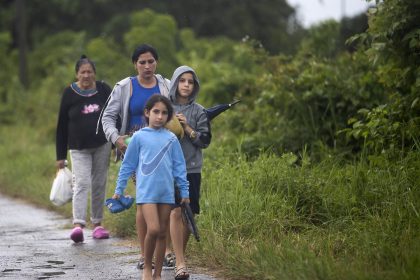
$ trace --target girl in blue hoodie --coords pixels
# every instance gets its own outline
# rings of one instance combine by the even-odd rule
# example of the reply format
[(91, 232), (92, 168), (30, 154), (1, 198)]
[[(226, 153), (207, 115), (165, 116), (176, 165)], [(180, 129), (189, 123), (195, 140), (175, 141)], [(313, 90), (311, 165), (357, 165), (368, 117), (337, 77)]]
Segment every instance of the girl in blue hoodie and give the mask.
[[(126, 151), (118, 176), (116, 189), (113, 198), (118, 199), (124, 192), (128, 180), (135, 171), (136, 175), (136, 199), (137, 207), (141, 209), (148, 228), (144, 242), (144, 264), (143, 279), (160, 279), (165, 251), (167, 226), (169, 222), (170, 213), (175, 202), (174, 183), (176, 183), (182, 198), (181, 203), (189, 202), (188, 182), (186, 178), (186, 165), (180, 144), (176, 136), (163, 126), (173, 117), (173, 109), (169, 100), (161, 95), (152, 95), (145, 105), (144, 113), (148, 126), (134, 133)], [(152, 278), (152, 258), (156, 248), (154, 274)]]

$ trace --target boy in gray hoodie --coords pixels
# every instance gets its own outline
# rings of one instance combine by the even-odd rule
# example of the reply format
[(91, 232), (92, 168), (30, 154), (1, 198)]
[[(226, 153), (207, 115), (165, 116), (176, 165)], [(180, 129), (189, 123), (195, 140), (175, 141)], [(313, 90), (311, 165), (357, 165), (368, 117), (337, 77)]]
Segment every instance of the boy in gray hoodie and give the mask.
[[(173, 105), (174, 111), (184, 130), (184, 136), (180, 141), (187, 167), (187, 179), (189, 182), (190, 206), (194, 214), (199, 214), (200, 210), (199, 201), (200, 196), (201, 172), (203, 161), (202, 149), (207, 148), (211, 141), (211, 134), (209, 121), (203, 106), (195, 102), (198, 95), (200, 87), (199, 80), (194, 70), (188, 66), (180, 66), (174, 72), (170, 84), (169, 97)], [(180, 207), (176, 207), (171, 214), (171, 222), (170, 226), (172, 243), (176, 258), (176, 268), (175, 279), (187, 279), (189, 275), (185, 263), (184, 255), (190, 232), (183, 224), (182, 220)]]

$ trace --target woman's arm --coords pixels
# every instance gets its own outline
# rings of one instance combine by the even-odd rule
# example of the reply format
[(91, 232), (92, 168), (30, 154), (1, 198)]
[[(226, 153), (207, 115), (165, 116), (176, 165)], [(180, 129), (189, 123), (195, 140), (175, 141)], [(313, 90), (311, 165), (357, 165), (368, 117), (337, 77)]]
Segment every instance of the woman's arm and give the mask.
[(114, 144), (120, 135), (117, 127), (117, 120), (121, 113), (121, 87), (115, 86), (111, 94), (110, 100), (104, 110), (102, 118), (102, 124), (106, 139)]

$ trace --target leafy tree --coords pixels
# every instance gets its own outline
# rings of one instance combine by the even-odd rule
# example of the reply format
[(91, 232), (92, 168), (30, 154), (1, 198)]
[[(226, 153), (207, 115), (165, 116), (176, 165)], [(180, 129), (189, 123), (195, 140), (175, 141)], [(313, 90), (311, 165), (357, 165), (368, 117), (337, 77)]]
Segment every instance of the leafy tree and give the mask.
[(298, 55), (314, 55), (321, 58), (334, 58), (338, 53), (343, 51), (339, 46), (340, 24), (334, 20), (329, 20), (321, 23), (312, 27), (307, 31), (307, 35), (302, 41), (299, 50)]
[(339, 47), (342, 51), (346, 50), (350, 52), (353, 52), (357, 50), (357, 45), (345, 43), (351, 36), (365, 32), (368, 28), (368, 21), (367, 14), (368, 13), (364, 12), (360, 14), (353, 17), (346, 17), (341, 20), (340, 24)]
[(154, 46), (158, 50), (159, 56), (159, 73), (162, 73), (166, 76), (171, 75), (174, 68), (178, 66), (178, 63), (175, 56), (176, 50), (176, 37), (178, 30), (175, 20), (171, 16), (167, 15), (158, 14), (148, 8), (140, 12), (134, 12), (131, 16), (131, 28), (124, 35), (124, 42), (128, 52), (130, 53), (130, 61), (131, 59), (131, 54), (135, 47), (142, 43), (148, 43)]
[[(182, 0), (178, 1), (167, 0), (155, 1), (150, 0), (138, 1), (94, 0), (89, 1), (77, 0), (32, 0), (25, 1), (28, 32), (31, 36), (28, 40), (30, 47), (41, 38), (68, 29), (75, 31), (84, 31), (91, 38), (98, 36), (104, 31), (103, 27), (106, 26), (105, 32), (116, 40), (121, 39), (121, 27), (127, 27), (129, 14), (134, 11), (138, 11), (148, 8), (162, 14), (169, 14), (173, 16), (181, 28), (192, 28), (198, 36), (203, 37), (225, 36), (238, 41), (247, 35), (262, 42), (267, 49), (273, 52), (292, 52), (296, 44), (301, 38), (303, 29), (297, 20), (294, 8), (289, 5), (286, 0), (240, 1), (232, 5), (223, 0), (209, 1)], [(0, 10), (7, 9), (11, 12), (10, 7), (16, 0), (5, 0), (0, 2)], [(4, 17), (7, 21), (14, 12), (13, 12)]]
[(370, 61), (377, 69), (378, 80), (384, 88), (384, 95), (388, 97), (386, 102), (374, 109), (361, 110), (359, 116), (350, 120), (353, 129), (346, 130), (349, 137), (360, 139), (371, 152), (379, 152), (412, 149), (419, 149), (420, 129), (420, 48), (420, 3), (415, 0), (400, 1), (396, 0), (377, 1), (377, 7), (369, 10), (369, 28), (367, 32), (353, 38), (365, 45), (366, 52)]
[(223, 0), (203, 1), (187, 0), (175, 1), (167, 0), (168, 10), (170, 14), (174, 16), (181, 28), (188, 27), (192, 29), (200, 37), (207, 37), (224, 36), (238, 41), (245, 37), (249, 37), (256, 40), (260, 41), (266, 49), (273, 53), (283, 52), (286, 53), (293, 53), (297, 44), (301, 38), (303, 29), (296, 19), (296, 11), (284, 0), (263, 0), (257, 1), (247, 0), (237, 1), (231, 5)]
[(89, 41), (86, 46), (86, 53), (95, 64), (97, 71), (97, 79), (103, 80), (108, 83), (111, 87), (117, 82), (123, 78), (132, 74), (134, 70), (131, 62), (131, 58), (127, 52), (119, 51), (121, 47), (111, 39), (105, 38), (99, 37), (101, 38), (95, 38)]
[(18, 69), (16, 64), (17, 58), (17, 52), (10, 47), (12, 38), (10, 33), (4, 32), (0, 32), (0, 58), (2, 70), (0, 73), (0, 124), (9, 123), (13, 122), (14, 118), (13, 112), (15, 111), (17, 105), (18, 99), (18, 93), (22, 91), (18, 77)]

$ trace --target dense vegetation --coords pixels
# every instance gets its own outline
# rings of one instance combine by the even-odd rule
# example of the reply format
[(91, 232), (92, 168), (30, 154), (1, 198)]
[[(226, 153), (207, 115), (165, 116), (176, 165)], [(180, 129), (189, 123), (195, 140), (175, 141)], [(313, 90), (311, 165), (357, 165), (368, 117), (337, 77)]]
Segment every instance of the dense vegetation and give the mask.
[[(240, 99), (241, 103), (212, 122), (214, 138), (212, 145), (206, 150), (203, 177), (202, 214), (197, 218), (203, 239), (201, 243), (191, 242), (189, 257), (232, 278), (252, 279), (415, 279), (420, 274), (420, 60), (420, 3), (415, 0), (384, 0), (368, 11), (369, 27), (347, 38), (347, 48), (341, 46), (350, 20), (324, 22), (305, 31), (306, 35), (292, 51), (270, 52), (254, 37), (245, 37), (240, 41), (224, 36), (202, 37), (192, 28), (184, 28), (174, 16), (150, 9), (134, 10), (126, 18), (120, 37), (77, 30), (67, 30), (36, 38), (28, 53), (28, 86), (23, 86), (19, 78), (18, 49), (12, 47), (15, 41), (13, 34), (5, 29), (0, 32), (0, 57), (4, 71), (0, 71), (0, 156), (0, 191), (11, 195), (24, 197), (35, 203), (53, 208), (47, 198), (54, 175), (54, 137), (57, 111), (61, 90), (74, 79), (74, 61), (84, 52), (97, 63), (98, 77), (112, 84), (133, 72), (129, 57), (132, 50), (140, 42), (149, 42), (158, 48), (161, 59), (157, 71), (169, 77), (178, 64), (188, 64), (196, 69), (202, 83), (200, 102), (206, 106)], [(134, 237), (134, 210), (117, 215), (107, 215), (106, 222), (114, 234)], [(112, 191), (119, 164), (112, 163), (109, 178), (109, 195)], [(70, 216), (70, 206), (54, 210)]]

